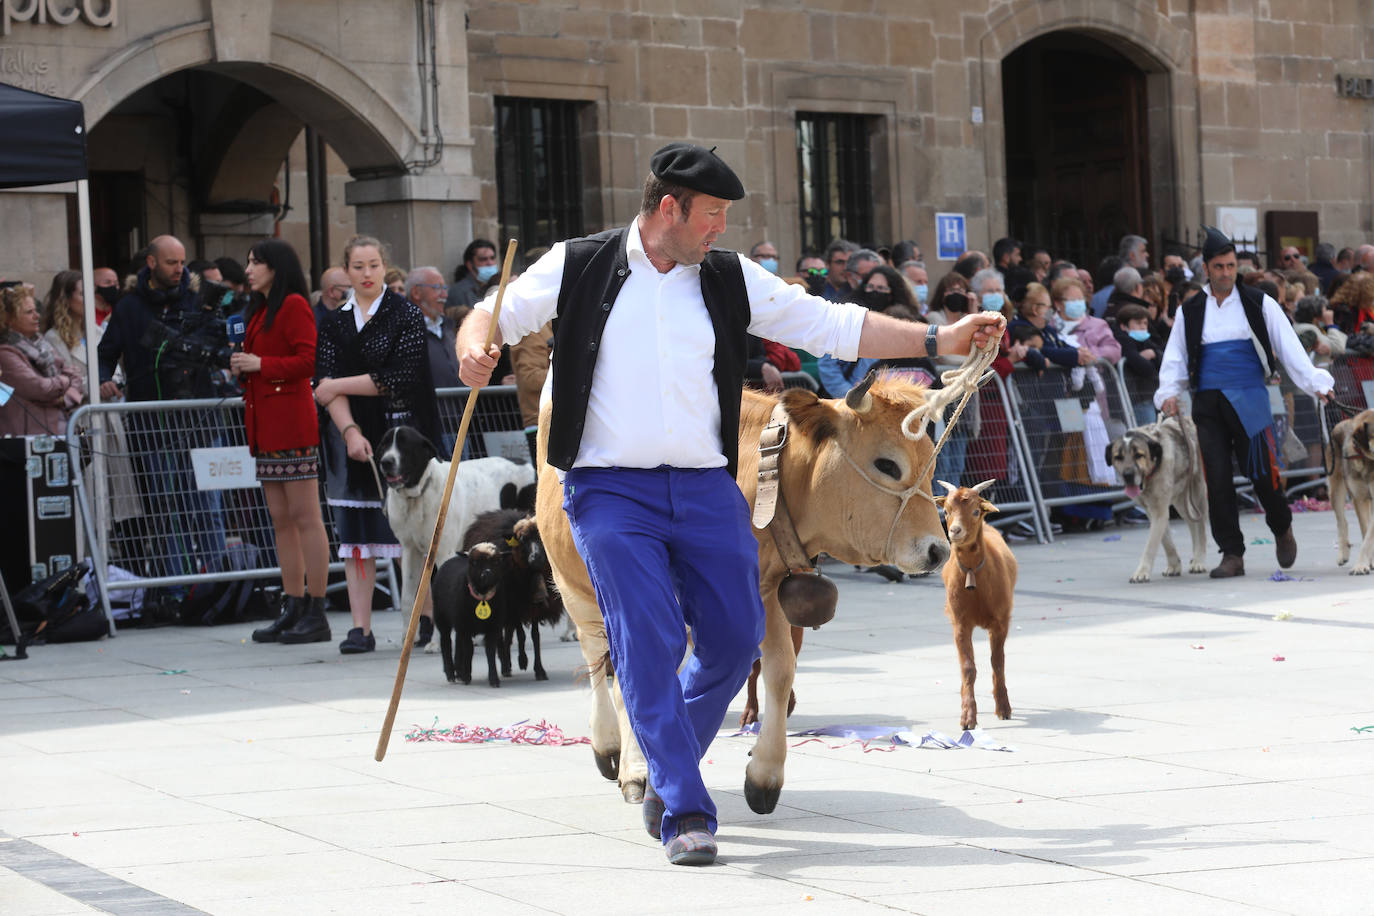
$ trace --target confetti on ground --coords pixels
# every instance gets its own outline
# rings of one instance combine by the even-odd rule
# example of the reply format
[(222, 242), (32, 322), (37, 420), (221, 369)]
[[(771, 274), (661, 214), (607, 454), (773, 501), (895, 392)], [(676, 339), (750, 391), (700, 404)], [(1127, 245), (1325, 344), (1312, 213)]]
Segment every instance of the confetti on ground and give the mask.
[(1320, 500), (1308, 497), (1305, 497), (1290, 503), (1291, 510), (1297, 512), (1318, 512), (1331, 510), (1331, 504), (1329, 500)]
[(1266, 538), (1258, 537), (1253, 539), (1250, 543), (1252, 546), (1263, 545), (1271, 545), (1274, 543), (1272, 539)]
[(1205, 649), (1205, 646), (1200, 644), (1193, 644), (1189, 647), (1195, 650), (1201, 650)]
[(1294, 577), (1288, 575), (1281, 570), (1276, 570), (1269, 578), (1270, 581), (1279, 582), (1297, 581), (1298, 582), (1308, 582), (1315, 581), (1310, 577)]
[[(1016, 752), (1014, 747), (997, 743), (978, 728), (963, 731), (957, 739), (933, 730), (919, 736), (909, 730), (897, 726), (867, 725), (832, 725), (795, 732), (788, 736), (805, 739), (790, 745), (794, 748), (811, 743), (820, 743), (832, 750), (857, 745), (865, 752), (890, 752), (899, 747), (908, 746), (923, 748), (952, 749), (978, 748), (986, 750)], [(849, 739), (836, 744), (828, 744), (821, 739), (825, 737)]]
[(1272, 658), (1273, 661), (1278, 662), (1282, 662), (1286, 660), (1284, 656), (1275, 654)]
[(1271, 618), (1276, 621), (1285, 621), (1293, 619), (1294, 615), (1291, 611), (1283, 610)]
[(1366, 726), (1351, 727), (1351, 731), (1363, 734), (1363, 733), (1374, 732), (1374, 725), (1368, 725)]
[(1122, 538), (1122, 536), (1118, 534), (1104, 536), (1103, 541), (1106, 542), (1120, 541)]
[(522, 720), (508, 727), (495, 729), (479, 726), (460, 724), (452, 728), (437, 728), (437, 716), (434, 727), (423, 729), (414, 724), (404, 739), (409, 742), (480, 743), (504, 741), (514, 744), (560, 746), (592, 743), (589, 737), (566, 737), (560, 728), (541, 719), (537, 724), (527, 724), (530, 720)]
[(179, 675), (188, 673), (186, 669), (170, 669), (159, 672), (160, 675)]

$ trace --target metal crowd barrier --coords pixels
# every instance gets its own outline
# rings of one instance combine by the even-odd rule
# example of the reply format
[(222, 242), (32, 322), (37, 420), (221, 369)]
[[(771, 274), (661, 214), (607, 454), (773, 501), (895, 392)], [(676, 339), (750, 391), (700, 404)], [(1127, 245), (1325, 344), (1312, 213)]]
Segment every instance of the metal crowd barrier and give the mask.
[[(272, 525), (245, 438), (242, 398), (232, 398), (104, 404), (79, 408), (69, 419), (67, 441), (71, 466), (83, 471), (73, 475), (83, 531), (111, 636), (115, 635), (115, 619), (109, 596), (113, 592), (182, 587), (201, 583), (279, 578)], [(528, 450), (513, 387), (493, 385), (480, 393), (469, 442), (476, 455), (507, 454), (528, 460)], [(437, 391), (441, 427), (446, 437), (456, 436), (468, 388)], [(338, 547), (331, 510), (320, 496), (333, 557)], [(384, 563), (380, 571), (393, 598), (399, 593), (391, 563)], [(131, 574), (113, 581), (108, 572), (111, 564)], [(342, 572), (343, 561), (333, 561), (330, 573)]]

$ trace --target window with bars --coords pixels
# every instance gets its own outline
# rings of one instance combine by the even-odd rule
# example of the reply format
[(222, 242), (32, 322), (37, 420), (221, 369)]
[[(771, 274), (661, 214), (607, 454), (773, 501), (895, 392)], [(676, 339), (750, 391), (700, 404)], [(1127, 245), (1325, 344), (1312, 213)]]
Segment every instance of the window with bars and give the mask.
[(872, 116), (798, 112), (797, 117), (797, 147), (802, 251), (823, 249), (836, 237), (867, 244), (874, 240), (874, 202), (870, 131)]
[(523, 251), (583, 235), (583, 187), (581, 166), (579, 116), (582, 102), (506, 97), (495, 98), (496, 151), (496, 175), (498, 194), (498, 215), (501, 239), (517, 238)]

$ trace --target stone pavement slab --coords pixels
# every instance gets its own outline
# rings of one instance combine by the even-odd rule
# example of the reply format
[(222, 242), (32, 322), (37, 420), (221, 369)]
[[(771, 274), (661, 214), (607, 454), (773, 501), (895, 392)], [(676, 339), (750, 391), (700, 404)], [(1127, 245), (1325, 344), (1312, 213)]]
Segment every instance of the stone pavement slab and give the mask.
[[(499, 688), (448, 685), (434, 655), (415, 654), (386, 761), (372, 759), (396, 668), (402, 615), (377, 615), (378, 653), (345, 659), (332, 644), (286, 647), (250, 643), (252, 625), (122, 632), (115, 640), (32, 649), (30, 660), (0, 664), (0, 912), (29, 914), (110, 912), (251, 914), (356, 913), (439, 910), (492, 913), (669, 913), (687, 909), (729, 913), (979, 913), (1013, 904), (1020, 913), (1374, 913), (1374, 729), (1370, 683), (1374, 582), (1335, 567), (1331, 513), (1296, 516), (1300, 553), (1287, 581), (1273, 581), (1272, 545), (1250, 546), (1247, 577), (1219, 582), (1196, 575), (1129, 585), (1146, 531), (1128, 527), (1062, 538), (1053, 545), (1013, 544), (1021, 568), (1006, 667), (1014, 718), (992, 717), (986, 638), (975, 637), (981, 727), (1014, 751), (865, 748), (841, 739), (793, 740), (777, 811), (759, 816), (745, 805), (741, 784), (753, 737), (734, 735), (741, 697), (701, 765), (720, 809), (720, 864), (704, 870), (673, 869), (639, 825), (639, 815), (594, 768), (588, 748), (407, 743), (411, 726), (500, 725), (545, 718), (571, 735), (585, 734), (588, 709), (577, 646), (544, 639), (547, 683), (519, 671)], [(831, 563), (842, 592), (837, 619), (805, 636), (791, 730), (834, 724), (878, 724), (958, 735), (959, 672), (937, 578), (892, 583)], [(1272, 537), (1257, 516), (1244, 517), (1247, 541)]]

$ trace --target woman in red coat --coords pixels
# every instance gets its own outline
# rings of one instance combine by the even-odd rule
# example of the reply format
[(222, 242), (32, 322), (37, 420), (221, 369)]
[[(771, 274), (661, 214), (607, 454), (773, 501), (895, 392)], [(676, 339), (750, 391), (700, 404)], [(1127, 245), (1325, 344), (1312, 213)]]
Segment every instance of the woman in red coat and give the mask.
[(246, 432), (273, 525), (283, 584), (283, 604), (280, 616), (272, 624), (253, 633), (254, 642), (306, 643), (330, 640), (331, 635), (324, 611), (330, 549), (319, 502), (318, 422), (311, 382), (315, 371), (316, 326), (300, 261), (289, 243), (278, 239), (266, 239), (253, 246), (247, 258), (246, 275), (253, 302), (245, 311), (246, 331), (242, 352), (231, 355), (231, 370), (243, 378)]

